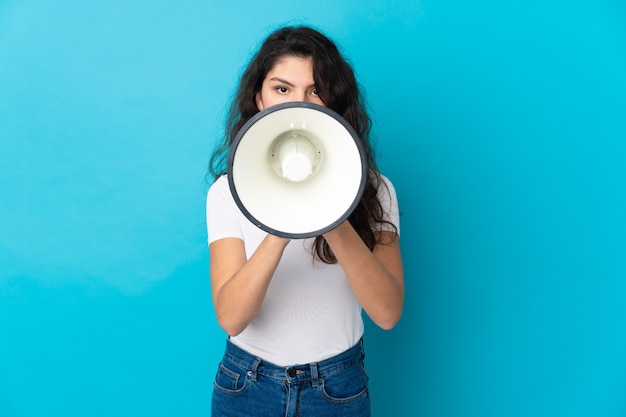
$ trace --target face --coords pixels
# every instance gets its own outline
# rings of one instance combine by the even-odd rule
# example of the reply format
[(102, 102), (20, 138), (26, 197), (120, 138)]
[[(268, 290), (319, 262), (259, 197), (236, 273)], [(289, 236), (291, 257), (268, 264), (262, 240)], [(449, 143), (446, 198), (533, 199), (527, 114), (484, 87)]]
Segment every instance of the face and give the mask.
[(256, 96), (256, 101), (259, 111), (263, 110), (273, 105), (288, 102), (308, 102), (321, 105), (324, 105), (317, 92), (313, 77), (312, 60), (309, 58), (304, 58), (292, 56), (287, 56), (278, 61), (272, 69), (267, 74), (263, 82), (261, 90)]

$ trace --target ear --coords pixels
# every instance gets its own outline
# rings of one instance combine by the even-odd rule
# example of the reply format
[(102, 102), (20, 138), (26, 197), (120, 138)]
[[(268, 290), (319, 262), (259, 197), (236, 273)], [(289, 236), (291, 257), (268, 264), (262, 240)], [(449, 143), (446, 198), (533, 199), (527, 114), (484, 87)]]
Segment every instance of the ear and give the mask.
[(261, 93), (260, 91), (256, 93), (255, 99), (257, 107), (258, 110), (261, 111), (265, 108), (264, 107), (262, 99)]

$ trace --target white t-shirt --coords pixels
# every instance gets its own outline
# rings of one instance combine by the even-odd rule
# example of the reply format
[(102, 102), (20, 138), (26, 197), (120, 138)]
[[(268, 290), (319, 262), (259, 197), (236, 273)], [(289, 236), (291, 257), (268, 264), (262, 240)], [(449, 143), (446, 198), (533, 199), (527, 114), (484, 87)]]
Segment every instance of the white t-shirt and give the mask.
[[(291, 240), (286, 248), (258, 313), (244, 331), (230, 339), (232, 343), (248, 352), (276, 365), (285, 366), (318, 362), (341, 353), (355, 345), (362, 336), (364, 327), (361, 314), (362, 308), (355, 296), (339, 263), (329, 265), (312, 256), (311, 248), (314, 239)], [(230, 192), (227, 176), (221, 176), (209, 189), (206, 206), (208, 238), (209, 244), (223, 238), (239, 238), (244, 240), (247, 258), (251, 256), (267, 233), (255, 226), (241, 213)], [(388, 187), (381, 186), (378, 193), (388, 220), (399, 228), (399, 214), (395, 191), (389, 179), (382, 177)]]

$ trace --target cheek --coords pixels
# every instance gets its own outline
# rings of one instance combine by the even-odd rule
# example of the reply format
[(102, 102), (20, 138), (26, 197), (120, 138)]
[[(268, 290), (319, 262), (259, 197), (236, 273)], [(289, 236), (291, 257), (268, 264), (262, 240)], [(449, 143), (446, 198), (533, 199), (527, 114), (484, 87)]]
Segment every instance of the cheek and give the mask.
[(326, 107), (324, 106), (326, 106), (324, 102), (322, 101), (320, 97), (315, 97), (315, 99), (311, 101), (313, 101), (313, 103)]

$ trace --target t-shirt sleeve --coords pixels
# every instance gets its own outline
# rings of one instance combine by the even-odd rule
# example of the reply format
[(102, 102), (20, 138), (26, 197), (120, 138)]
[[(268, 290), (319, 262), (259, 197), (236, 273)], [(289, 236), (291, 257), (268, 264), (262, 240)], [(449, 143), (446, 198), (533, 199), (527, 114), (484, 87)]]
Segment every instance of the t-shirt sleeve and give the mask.
[(207, 194), (206, 205), (206, 217), (208, 240), (208, 244), (220, 239), (227, 238), (244, 238), (241, 222), (239, 216), (240, 212), (231, 194), (227, 176), (222, 176), (211, 186)]
[[(396, 226), (398, 235), (400, 234), (400, 221), (399, 208), (395, 188), (389, 179), (382, 175), (381, 176), (382, 181), (378, 188), (378, 197), (384, 212), (384, 219)], [(394, 231), (390, 224), (383, 224), (381, 229), (388, 231)]]

